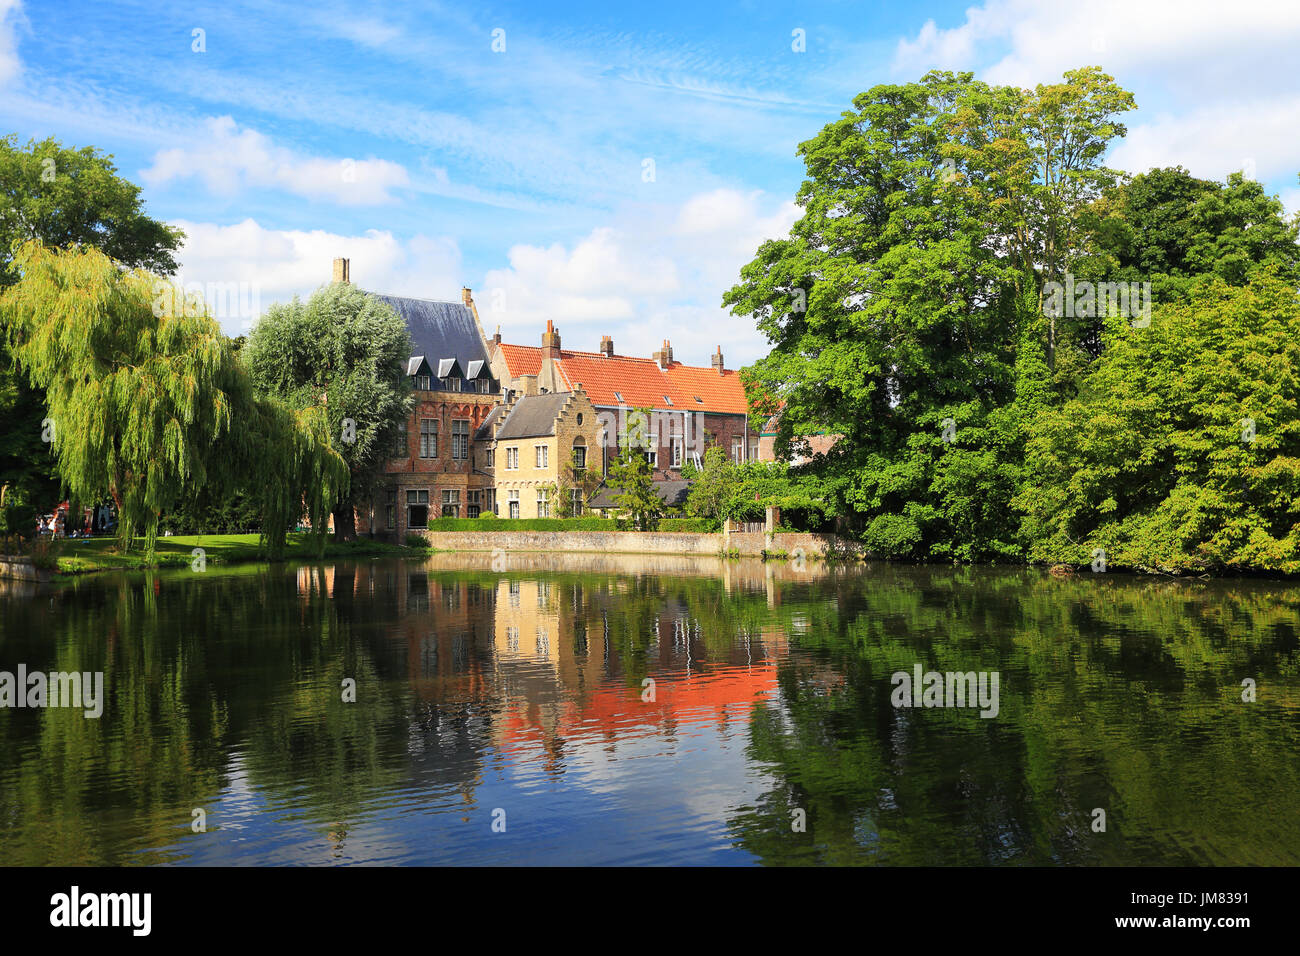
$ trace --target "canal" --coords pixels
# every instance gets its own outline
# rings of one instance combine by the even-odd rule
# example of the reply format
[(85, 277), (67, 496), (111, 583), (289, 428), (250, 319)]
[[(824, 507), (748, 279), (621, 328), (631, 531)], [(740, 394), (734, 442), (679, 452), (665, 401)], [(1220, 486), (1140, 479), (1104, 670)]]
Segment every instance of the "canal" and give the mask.
[[(92, 576), (48, 587), (0, 581), (0, 672), (103, 673), (102, 716), (71, 707), (0, 707), (0, 862), (7, 864), (825, 864), (1094, 865), (1098, 864), (1300, 864), (1300, 588), (1291, 583), (1159, 580), (1107, 574), (1054, 578), (1039, 571), (865, 566), (847, 568), (673, 557), (442, 554), (421, 562), (391, 560)], [(944, 674), (968, 675), (997, 696), (995, 709), (954, 701)], [(931, 672), (942, 684), (923, 698)]]

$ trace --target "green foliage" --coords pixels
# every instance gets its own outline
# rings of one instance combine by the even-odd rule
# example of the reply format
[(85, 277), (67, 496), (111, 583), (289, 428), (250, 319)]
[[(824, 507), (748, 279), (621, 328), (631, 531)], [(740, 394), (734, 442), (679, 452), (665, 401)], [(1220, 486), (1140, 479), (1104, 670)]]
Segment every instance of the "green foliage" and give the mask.
[[(1102, 164), (1106, 149), (1126, 131), (1117, 118), (1134, 108), (1133, 98), (1096, 67), (1066, 72), (1063, 82), (1027, 90), (991, 87), (966, 74), (931, 72), (918, 83), (878, 86), (854, 99), (854, 108), (799, 148), (808, 172), (796, 198), (804, 213), (787, 238), (764, 243), (723, 300), (736, 314), (752, 316), (773, 347), (744, 376), (767, 411), (778, 411), (777, 455), (803, 451), (801, 436), (824, 432), (841, 436), (831, 451), (799, 469), (797, 485), (879, 554), (906, 560), (1012, 561), (1077, 552), (1101, 524), (1086, 513), (1104, 503), (1117, 523), (1141, 509), (1129, 491), (1095, 501), (1043, 497), (1039, 484), (1053, 468), (1083, 467), (1084, 456), (1078, 410), (1126, 400), (1119, 372), (1100, 380), (1094, 364), (1112, 342), (1113, 318), (1045, 311), (1045, 286), (1071, 276), (1096, 282), (1152, 282), (1155, 305), (1185, 303), (1201, 275), (1241, 287), (1253, 263), (1265, 263), (1292, 291), (1300, 277), (1297, 223), (1285, 220), (1280, 202), (1237, 174), (1220, 184), (1194, 179), (1181, 169), (1157, 170), (1129, 179)], [(1165, 542), (1156, 548), (1154, 525), (1138, 535), (1153, 548), (1130, 556), (1141, 566), (1202, 566), (1181, 549), (1208, 533), (1216, 558), (1232, 566), (1281, 567), (1289, 547), (1288, 500), (1271, 499), (1269, 515), (1244, 519), (1233, 535), (1257, 538), (1255, 545), (1235, 552), (1216, 536), (1205, 499), (1180, 492), (1160, 512)], [(1251, 369), (1274, 353), (1251, 351), (1270, 343), (1248, 336), (1227, 350)], [(1117, 436), (1111, 468), (1155, 427), (1136, 416), (1123, 427), (1148, 428), (1145, 433)], [(702, 489), (693, 514), (720, 512), (712, 486)], [(1276, 381), (1253, 379), (1236, 387), (1252, 393), (1282, 389)], [(1170, 489), (1158, 482), (1148, 488), (1161, 499)], [(1054, 474), (1053, 495), (1069, 482)], [(1122, 374), (1138, 376), (1134, 359)]]
[(1104, 549), (1109, 565), (1175, 572), (1255, 569), (1288, 573), (1300, 572), (1300, 309), (1293, 284), (1271, 269), (1256, 274), (1249, 285), (1234, 288), (1218, 277), (1205, 277), (1193, 285), (1189, 302), (1161, 308), (1149, 328), (1133, 328), (1123, 320), (1111, 320), (1105, 331), (1105, 350), (1083, 382), (1079, 397), (1038, 417), (1028, 447), (1029, 481), (1017, 504), (1026, 512), (1026, 532), (1034, 559), (1082, 564), (1091, 561), (1095, 549)]
[(13, 258), (20, 244), (34, 240), (62, 248), (74, 245), (95, 247), (123, 265), (165, 275), (173, 274), (178, 267), (174, 255), (184, 239), (184, 232), (144, 215), (139, 196), (141, 188), (117, 176), (110, 157), (93, 148), (67, 149), (52, 138), (18, 147), (16, 136), (0, 137), (0, 289), (17, 281)]
[(0, 309), (14, 357), (33, 385), (46, 391), (59, 478), (75, 500), (92, 501), (114, 498), (122, 546), (129, 549), (137, 533), (143, 533), (147, 551), (152, 551), (161, 515), (202, 494), (227, 495), (241, 489), (259, 500), (265, 542), (274, 554), (283, 548), (285, 534), (306, 510), (316, 527), (324, 526), (325, 506), (346, 487), (347, 473), (341, 458), (331, 451), (323, 414), (317, 409), (296, 412), (257, 396), (215, 321), (165, 283), (142, 271), (125, 271), (101, 252), (87, 248), (56, 252), (28, 242), (15, 253), (22, 279), (0, 295)]
[[(634, 530), (645, 531), (655, 530), (658, 521), (665, 511), (664, 504), (654, 486), (652, 471), (645, 453), (631, 442), (625, 440), (618, 456), (610, 465), (607, 481), (610, 487), (617, 490), (612, 499)], [(648, 409), (637, 409), (638, 413), (648, 418)]]
[(350, 284), (335, 283), (317, 290), (305, 304), (296, 298), (290, 303), (272, 305), (255, 327), (240, 354), (256, 387), (298, 409), (320, 409), (326, 420), (330, 445), (347, 464), (351, 480), (330, 505), (338, 534), (349, 537), (354, 533), (354, 509), (371, 498), (397, 436), (404, 430), (414, 401), (404, 369), (412, 348), (404, 321), (387, 305)]
[[(98, 248), (123, 265), (169, 275), (178, 267), (174, 255), (184, 238), (183, 232), (144, 215), (137, 186), (117, 176), (111, 158), (92, 148), (66, 149), (54, 140), (32, 141), (20, 148), (13, 135), (0, 138), (0, 292), (19, 280), (13, 265), (13, 254), (22, 243), (35, 239), (55, 248), (75, 245)], [(0, 443), (0, 482), (22, 487), (36, 504), (51, 505), (60, 491), (49, 444), (42, 440), (46, 397), (15, 368), (4, 335), (0, 334)]]

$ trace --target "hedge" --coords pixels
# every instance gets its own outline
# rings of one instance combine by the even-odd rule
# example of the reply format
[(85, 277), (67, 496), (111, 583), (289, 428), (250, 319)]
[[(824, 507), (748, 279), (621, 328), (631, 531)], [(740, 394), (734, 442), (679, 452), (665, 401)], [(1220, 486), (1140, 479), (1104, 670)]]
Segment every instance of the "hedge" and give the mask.
[(557, 518), (503, 519), (494, 517), (486, 518), (438, 518), (428, 520), (428, 529), (433, 531), (618, 531), (618, 524), (615, 519), (588, 517), (562, 519)]

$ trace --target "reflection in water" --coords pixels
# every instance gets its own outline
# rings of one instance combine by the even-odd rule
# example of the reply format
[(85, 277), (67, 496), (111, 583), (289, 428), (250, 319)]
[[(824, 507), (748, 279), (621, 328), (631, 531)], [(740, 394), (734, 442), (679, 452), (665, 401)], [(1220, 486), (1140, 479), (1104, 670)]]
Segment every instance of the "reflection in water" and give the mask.
[[(425, 564), (393, 562), (98, 576), (52, 588), (21, 587), (0, 593), (0, 670), (105, 671), (106, 709), (98, 721), (67, 710), (0, 710), (0, 859), (7, 863), (812, 863), (961, 864), (1300, 863), (1298, 587), (1244, 582), (1160, 582), (1109, 575), (1057, 580), (1036, 572), (874, 567), (832, 570), (692, 557), (518, 555), (494, 572), (488, 555), (435, 555)], [(890, 675), (918, 664), (937, 671), (997, 671), (1002, 677), (999, 716), (985, 721), (974, 710), (894, 709)], [(1258, 682), (1258, 702), (1241, 702), (1242, 679)], [(1093, 809), (1106, 809), (1107, 832), (1092, 831)], [(194, 809), (206, 811), (208, 832), (191, 831)], [(506, 833), (492, 832), (493, 811), (505, 811)], [(356, 680), (356, 702), (344, 702), (344, 680)]]

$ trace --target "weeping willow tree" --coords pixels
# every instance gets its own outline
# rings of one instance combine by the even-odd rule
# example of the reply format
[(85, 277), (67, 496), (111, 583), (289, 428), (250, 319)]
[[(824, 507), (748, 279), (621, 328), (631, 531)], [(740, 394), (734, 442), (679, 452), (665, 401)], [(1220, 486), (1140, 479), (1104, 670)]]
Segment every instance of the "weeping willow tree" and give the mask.
[(240, 489), (257, 500), (263, 519), (262, 542), (272, 557), (282, 554), (287, 531), (306, 512), (322, 546), (328, 508), (348, 483), (347, 465), (330, 446), (326, 420), (319, 410), (294, 411), (255, 392), (232, 347), (201, 301), (144, 271), (124, 269), (101, 252), (86, 247), (55, 251), (30, 241), (15, 251), (14, 266), (21, 279), (0, 296), (0, 314), (13, 356), (33, 385), (45, 389), (58, 474), (73, 498), (90, 502), (110, 496), (117, 506), (121, 545), (127, 550), (141, 534), (147, 551), (153, 551), (160, 515), (200, 495), (229, 495)]

